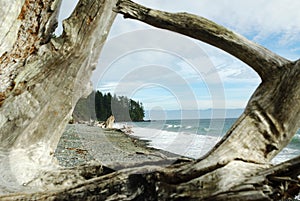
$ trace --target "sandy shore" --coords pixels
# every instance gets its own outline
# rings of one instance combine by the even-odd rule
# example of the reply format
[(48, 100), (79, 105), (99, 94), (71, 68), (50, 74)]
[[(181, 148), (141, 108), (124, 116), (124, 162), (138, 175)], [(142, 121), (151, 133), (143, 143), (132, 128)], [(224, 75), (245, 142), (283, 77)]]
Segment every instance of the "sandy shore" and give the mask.
[(73, 125), (68, 125), (62, 137), (61, 138), (55, 153), (55, 156), (58, 160), (61, 166), (70, 167), (86, 163), (92, 161), (100, 162), (109, 167), (116, 169), (138, 163), (150, 163), (154, 161), (161, 161), (162, 165), (166, 165), (175, 161), (179, 156), (171, 153), (147, 147), (147, 141), (137, 139), (122, 132), (117, 130), (112, 130), (102, 129), (98, 127), (94, 127), (83, 124), (75, 124)]

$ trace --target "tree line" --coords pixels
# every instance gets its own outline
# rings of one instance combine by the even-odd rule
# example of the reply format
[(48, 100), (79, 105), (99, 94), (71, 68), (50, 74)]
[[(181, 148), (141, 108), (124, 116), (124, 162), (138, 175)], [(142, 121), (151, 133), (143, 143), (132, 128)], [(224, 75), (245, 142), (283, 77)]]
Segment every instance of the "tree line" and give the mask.
[(109, 116), (113, 114), (115, 118), (116, 121), (143, 121), (144, 115), (144, 108), (142, 103), (138, 101), (137, 102), (125, 96), (121, 96), (113, 95), (112, 97), (111, 93), (103, 93), (99, 91), (98, 90), (95, 94), (95, 106), (96, 116), (97, 120), (101, 121), (105, 121)]

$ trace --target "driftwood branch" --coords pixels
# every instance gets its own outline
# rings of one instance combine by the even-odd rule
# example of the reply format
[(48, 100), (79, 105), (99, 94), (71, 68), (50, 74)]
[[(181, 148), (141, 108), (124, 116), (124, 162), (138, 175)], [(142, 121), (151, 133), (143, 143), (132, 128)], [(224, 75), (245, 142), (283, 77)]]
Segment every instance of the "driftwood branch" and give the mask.
[(157, 27), (177, 32), (202, 41), (226, 51), (247, 64), (255, 70), (260, 75), (263, 80), (268, 80), (287, 64), (291, 63), (290, 61), (253, 42), (250, 41), (244, 37), (233, 32), (205, 18), (186, 13), (170, 13), (152, 9), (145, 7), (128, 0), (120, 0), (114, 10), (114, 11), (124, 15), (124, 17), (138, 20)]
[[(299, 62), (291, 62), (258, 45), (235, 33), (204, 18), (185, 13), (178, 13), (174, 14), (150, 9), (127, 0), (120, 0), (114, 10), (119, 13), (123, 14), (125, 18), (129, 18), (136, 19), (159, 28), (166, 29), (180, 33), (205, 42), (221, 49), (229, 53), (248, 64), (251, 67), (260, 75), (263, 81), (249, 101), (246, 110), (224, 137), (206, 156), (194, 163), (188, 164), (183, 168), (179, 168), (166, 177), (174, 183), (184, 183), (192, 180), (196, 178), (201, 178), (203, 174), (210, 174), (216, 168), (220, 169), (228, 167), (238, 170), (238, 174), (247, 175), (247, 169), (256, 163), (257, 166), (267, 164), (275, 156), (287, 145), (294, 135), (298, 128), (300, 107), (290, 107), (300, 104), (299, 96), (300, 88), (298, 81), (299, 77)], [(238, 163), (240, 167), (235, 166)]]
[[(207, 166), (215, 165), (215, 161), (224, 161), (224, 163), (237, 159), (245, 161), (251, 161), (254, 163), (265, 163), (269, 161), (285, 147), (298, 129), (299, 112), (300, 108), (290, 108), (288, 107), (300, 104), (298, 96), (300, 89), (298, 82), (296, 81), (299, 77), (299, 62), (291, 62), (233, 32), (204, 18), (185, 13), (168, 13), (144, 7), (129, 0), (120, 0), (114, 10), (119, 13), (123, 14), (125, 18), (129, 18), (136, 19), (156, 27), (167, 29), (195, 38), (222, 49), (248, 64), (260, 75), (263, 81), (251, 98), (244, 113), (235, 124), (219, 144), (209, 153), (209, 157), (203, 163), (200, 161), (196, 166), (192, 166), (194, 171), (197, 165), (200, 170)], [(188, 168), (183, 175), (192, 170)], [(249, 141), (256, 146), (249, 146)], [(207, 163), (208, 160), (212, 163)]]
[[(174, 183), (165, 176), (174, 174), (173, 170), (179, 167), (175, 165), (164, 169), (157, 166), (145, 166), (134, 168), (130, 168), (115, 172), (108, 168), (96, 164), (63, 170), (46, 174), (42, 179), (49, 181), (48, 191), (31, 193), (22, 193), (0, 196), (0, 199), (7, 200), (49, 200), (53, 199), (58, 200), (206, 200), (218, 201), (223, 200), (265, 200), (267, 201), (293, 198), (300, 190), (299, 172), (300, 157), (291, 160), (278, 165), (269, 167), (264, 165), (253, 164), (241, 161), (233, 161), (225, 166), (213, 168), (208, 172), (182, 183)], [(72, 181), (76, 181), (75, 178), (80, 181), (68, 187), (62, 188), (64, 182)], [(185, 163), (178, 166), (184, 167)]]
[[(293, 197), (299, 190), (299, 157), (277, 166), (272, 166), (269, 162), (291, 140), (297, 129), (300, 116), (300, 66), (299, 62), (293, 63), (250, 41), (206, 19), (185, 13), (174, 14), (153, 10), (125, 0), (118, 2), (115, 10), (127, 17), (140, 20), (158, 27), (175, 31), (211, 44), (232, 54), (252, 67), (261, 77), (263, 81), (251, 98), (245, 111), (217, 146), (205, 157), (196, 161), (177, 164), (167, 167), (160, 167), (156, 164), (143, 163), (138, 167), (123, 165), (118, 168), (125, 168), (117, 172), (99, 165), (91, 165), (74, 169), (53, 171), (52, 154), (77, 101), (86, 91), (91, 72), (96, 65), (98, 55), (116, 14), (111, 11), (117, 1), (109, 0), (81, 0), (70, 18), (64, 22), (64, 34), (57, 38), (50, 38), (53, 22), (51, 16), (58, 7), (57, 1), (40, 0), (38, 1), (27, 1), (14, 12), (20, 14), (15, 17), (22, 26), (12, 29), (17, 36), (10, 41), (13, 45), (9, 46), (1, 46), (2, 55), (0, 59), (0, 74), (6, 79), (0, 79), (0, 142), (1, 178), (17, 179), (16, 185), (24, 184), (25, 191), (13, 194), (1, 195), (0, 200), (127, 200), (276, 200)], [(40, 21), (35, 20), (44, 10), (52, 12), (42, 14), (45, 18)], [(41, 22), (41, 27), (35, 25)], [(49, 23), (49, 29), (44, 29)], [(17, 44), (25, 44), (24, 47)]]

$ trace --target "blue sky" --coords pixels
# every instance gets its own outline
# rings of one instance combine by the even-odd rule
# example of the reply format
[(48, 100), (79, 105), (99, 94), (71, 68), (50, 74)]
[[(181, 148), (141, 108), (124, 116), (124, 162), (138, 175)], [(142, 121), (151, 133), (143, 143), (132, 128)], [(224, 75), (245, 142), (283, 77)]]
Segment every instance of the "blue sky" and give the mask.
[[(180, 109), (187, 110), (215, 108), (244, 108), (251, 95), (261, 80), (253, 70), (243, 63), (224, 52), (198, 41), (167, 31), (159, 30), (137, 21), (122, 18), (122, 16), (118, 16), (112, 27), (109, 37), (100, 57), (98, 66), (93, 75), (92, 80), (95, 89), (120, 95), (126, 95), (131, 98), (143, 102), (145, 110), (176, 110)], [(236, 0), (220, 0), (216, 1), (206, 0), (136, 0), (136, 2), (154, 8), (171, 12), (188, 12), (205, 17), (230, 29), (264, 46), (278, 54), (292, 60), (300, 59), (300, 14), (298, 10), (300, 6), (300, 1), (296, 0), (248, 0), (244, 1)], [(65, 0), (61, 12), (61, 18), (67, 16), (73, 7), (69, 1)]]

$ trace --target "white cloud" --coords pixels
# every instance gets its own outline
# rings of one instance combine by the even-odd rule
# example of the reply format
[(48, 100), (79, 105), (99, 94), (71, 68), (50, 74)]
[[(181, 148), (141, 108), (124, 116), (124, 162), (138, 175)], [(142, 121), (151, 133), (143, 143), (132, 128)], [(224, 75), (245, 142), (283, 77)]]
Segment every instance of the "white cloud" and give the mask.
[(203, 43), (201, 43), (201, 47), (205, 50), (207, 55), (214, 65), (217, 72), (223, 82), (245, 82), (256, 83), (256, 84), (260, 83), (260, 79), (256, 72), (246, 64), (241, 61), (236, 59), (232, 56), (216, 48), (215, 48)]
[[(254, 34), (256, 40), (260, 40), (265, 37), (269, 35), (279, 34), (283, 34), (286, 43), (295, 38), (291, 38), (286, 36), (293, 36), (299, 33), (300, 29), (300, 26), (297, 19), (300, 19), (300, 14), (298, 9), (300, 6), (300, 1), (294, 0), (288, 0), (284, 1), (280, 0), (271, 0), (273, 1), (265, 0), (242, 1), (238, 0), (225, 0), (220, 2), (218, 6), (219, 10), (219, 14), (215, 14), (212, 18), (219, 18), (219, 20), (226, 25), (231, 27), (237, 31), (243, 34)], [(222, 13), (222, 17), (220, 18), (220, 13)], [(299, 36), (298, 38), (295, 40), (299, 40)]]
[[(225, 97), (226, 107), (233, 108), (244, 107), (248, 98), (260, 80), (254, 71), (245, 64), (231, 56), (215, 48), (202, 44), (198, 47), (191, 45), (195, 40), (188, 41), (184, 37), (178, 41), (174, 35), (166, 38), (175, 37), (167, 44), (167, 39), (157, 37), (157, 40), (153, 40), (153, 34), (145, 35), (136, 35), (137, 41), (127, 40), (118, 41), (107, 51), (102, 52), (103, 57), (98, 68), (94, 74), (93, 82), (101, 81), (101, 89), (112, 92), (119, 84), (122, 79), (122, 90), (130, 89), (147, 88), (146, 83), (159, 84), (175, 94), (171, 96), (168, 92), (162, 93), (149, 89), (147, 95), (139, 92), (149, 104), (147, 107), (158, 106), (175, 109), (179, 104), (178, 100), (184, 105), (195, 109), (195, 103), (191, 103), (188, 97), (183, 93), (179, 93), (182, 89), (179, 84), (184, 84), (190, 92), (195, 94), (196, 104), (200, 108), (207, 108), (212, 107), (212, 101), (208, 98), (214, 95), (215, 106), (222, 107), (225, 99), (216, 97), (217, 92), (213, 92), (219, 82), (215, 76), (208, 77), (206, 81), (203, 76), (211, 74), (219, 76), (225, 87)], [(298, 10), (300, 6), (300, 0), (254, 0), (250, 1), (232, 0), (220, 0), (216, 1), (206, 0), (171, 0), (135, 0), (140, 4), (158, 9), (173, 12), (187, 12), (202, 16), (212, 20), (266, 46), (273, 51), (289, 58), (300, 58), (300, 26), (299, 22), (300, 14)], [(141, 29), (151, 29), (149, 25), (134, 20), (124, 19), (118, 15), (109, 35), (109, 40), (115, 40), (117, 36), (121, 36), (125, 33), (129, 33)], [(144, 55), (131, 52), (119, 61), (117, 66), (109, 66), (117, 57), (137, 49), (141, 50), (143, 46), (147, 48), (155, 48), (151, 51), (146, 50)], [(199, 49), (203, 49), (216, 68), (202, 68), (206, 65), (201, 63), (203, 54), (199, 53)], [(168, 68), (169, 72), (163, 70), (156, 72), (157, 68), (143, 73), (138, 70), (147, 65), (153, 65)], [(69, 5), (69, 1), (65, 0), (66, 5), (62, 9), (62, 17), (68, 16), (74, 4)], [(207, 91), (194, 83), (202, 81), (206, 82)], [(204, 90), (201, 97), (196, 90)], [(159, 50), (167, 47), (167, 53)], [(161, 43), (165, 46), (152, 46)], [(181, 82), (177, 81), (176, 75), (180, 78)], [(183, 44), (188, 43), (188, 48)], [(129, 76), (123, 81), (124, 76)], [(235, 95), (241, 94), (242, 98)], [(152, 97), (157, 97), (156, 102)], [(218, 90), (222, 90), (219, 84)], [(127, 56), (131, 53), (133, 57)]]
[(300, 18), (300, 14), (299, 9), (300, 5), (300, 1), (296, 0), (284, 0), (286, 1), (278, 0), (254, 0), (250, 1), (232, 0), (220, 0), (216, 1), (206, 0), (188, 0), (184, 1), (180, 0), (173, 0), (172, 2), (165, 0), (138, 0), (139, 3), (158, 9), (173, 12), (188, 12), (205, 17), (223, 25), (231, 28), (242, 34), (253, 35), (255, 39), (259, 41), (263, 38), (271, 34), (282, 34), (283, 36), (280, 42), (287, 43), (293, 41), (300, 41), (300, 25), (298, 22)]
[[(281, 0), (275, 0), (271, 1), (267, 0), (239, 1), (241, 0), (221, 0), (217, 1), (204, 0), (200, 1), (196, 0), (188, 0), (183, 2), (182, 0), (173, 0), (172, 2), (165, 0), (136, 0), (143, 5), (172, 12), (188, 12), (203, 16), (232, 29), (240, 33), (248, 36), (248, 38), (253, 39), (266, 46), (270, 49), (290, 59), (294, 60), (299, 57), (300, 51), (293, 46), (286, 46), (296, 43), (300, 43), (300, 25), (296, 19), (300, 19), (300, 13), (298, 9), (300, 5), (300, 1), (294, 0), (283, 1)], [(206, 46), (205, 49), (214, 63), (218, 67), (218, 71), (222, 76), (222, 80), (231, 79), (236, 79), (241, 78), (259, 82), (259, 79), (251, 69), (241, 62), (236, 59)], [(138, 29), (149, 28), (149, 26), (137, 21), (123, 19), (119, 16), (116, 21), (112, 30), (112, 35), (116, 35)], [(286, 50), (288, 48), (291, 50)]]
[[(215, 107), (225, 107), (224, 87), (222, 82), (235, 81), (236, 78), (242, 82), (253, 82), (249, 77), (250, 68), (241, 63), (238, 63), (233, 57), (207, 45), (200, 44), (186, 38), (178, 37), (168, 32), (150, 31), (145, 31), (129, 33), (129, 37), (120, 36), (109, 40), (106, 47), (104, 47), (98, 68), (93, 77), (97, 78), (99, 89), (103, 91), (108, 91), (121, 95), (134, 96), (137, 91), (147, 91), (139, 93), (138, 99), (145, 103), (146, 108), (152, 108), (156, 106), (160, 106), (169, 109), (191, 109)], [(170, 98), (168, 92), (160, 93), (156, 90), (145, 90), (148, 84), (158, 85), (168, 91), (173, 93), (174, 98)], [(246, 101), (239, 101), (239, 107), (243, 107)], [(244, 79), (239, 76), (243, 76), (243, 72), (248, 75)], [(238, 104), (230, 104), (229, 107), (238, 106)], [(252, 73), (254, 78), (258, 76), (253, 72)], [(143, 38), (146, 34), (150, 36)], [(171, 40), (171, 44), (166, 40)], [(161, 36), (165, 34), (165, 37)]]
[[(254, 0), (250, 1), (232, 0), (220, 0), (216, 1), (206, 0), (184, 0), (172, 0), (172, 3), (168, 0), (136, 0), (136, 2), (149, 7), (170, 12), (186, 12), (193, 13), (197, 15), (205, 17), (232, 29), (253, 39), (258, 41), (258, 42), (263, 40), (271, 35), (278, 34), (280, 38), (277, 42), (284, 45), (300, 41), (300, 25), (298, 22), (300, 18), (300, 14), (299, 9), (300, 5), (300, 1), (296, 0), (271, 0)], [(110, 37), (134, 30), (152, 27), (141, 22), (126, 19), (125, 21), (122, 16), (118, 15), (111, 30)], [(60, 26), (56, 33), (61, 33), (61, 20), (69, 16), (78, 1), (73, 1), (63, 0), (61, 11), (59, 17)]]

